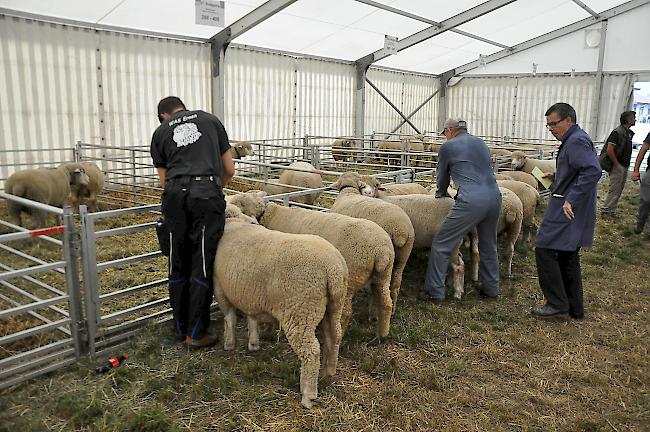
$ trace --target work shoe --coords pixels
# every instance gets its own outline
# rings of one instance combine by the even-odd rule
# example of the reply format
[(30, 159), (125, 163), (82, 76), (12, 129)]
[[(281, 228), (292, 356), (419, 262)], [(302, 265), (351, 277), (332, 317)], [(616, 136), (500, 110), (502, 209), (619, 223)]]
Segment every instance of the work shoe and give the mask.
[(161, 345), (166, 346), (178, 345), (184, 343), (186, 338), (186, 336), (185, 335), (181, 335), (175, 334), (176, 335), (164, 336), (161, 340)]
[(493, 296), (486, 293), (483, 288), (483, 285), (479, 283), (480, 284), (475, 285), (475, 289), (477, 292), (480, 298), (484, 299), (493, 300), (497, 299), (498, 295), (498, 294)]
[(568, 317), (568, 312), (557, 309), (553, 307), (548, 304), (541, 307), (533, 308), (531, 312), (535, 316), (539, 318), (546, 319), (562, 319)]
[(444, 301), (444, 299), (431, 296), (428, 292), (424, 291), (421, 291), (418, 295), (418, 299), (422, 301), (431, 302), (432, 302), (437, 305), (442, 305)]
[(636, 234), (640, 234), (642, 233), (644, 228), (644, 224), (638, 223), (638, 221), (634, 229), (634, 233)]
[(184, 343), (188, 349), (192, 350), (193, 349), (199, 349), (214, 346), (218, 341), (218, 337), (211, 335), (206, 335), (199, 339), (194, 339), (188, 336), (185, 339)]

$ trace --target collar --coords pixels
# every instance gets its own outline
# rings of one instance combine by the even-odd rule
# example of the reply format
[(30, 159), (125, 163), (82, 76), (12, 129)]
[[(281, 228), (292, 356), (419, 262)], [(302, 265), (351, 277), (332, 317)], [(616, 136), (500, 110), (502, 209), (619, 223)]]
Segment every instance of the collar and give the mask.
[(561, 141), (563, 145), (567, 140), (577, 129), (578, 131), (579, 127), (577, 123), (575, 124), (573, 124), (567, 131)]
[(352, 185), (346, 185), (342, 186), (339, 190), (339, 193), (345, 189), (348, 188), (357, 189), (355, 190), (359, 191), (358, 188)]

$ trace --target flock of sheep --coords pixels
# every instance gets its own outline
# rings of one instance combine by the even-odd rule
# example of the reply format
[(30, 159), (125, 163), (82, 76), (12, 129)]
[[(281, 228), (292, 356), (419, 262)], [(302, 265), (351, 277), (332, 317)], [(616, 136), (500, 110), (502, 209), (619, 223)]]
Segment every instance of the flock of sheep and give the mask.
[[(214, 288), (217, 301), (224, 315), (224, 350), (232, 350), (235, 345), (236, 308), (246, 314), (248, 321), (249, 350), (259, 350), (258, 322), (272, 319), (278, 321), (290, 345), (301, 361), (300, 388), (303, 406), (310, 408), (316, 399), (321, 359), (321, 339), (323, 354), (323, 375), (328, 376), (335, 374), (341, 337), (351, 321), (353, 300), (356, 293), (369, 287), (369, 316), (379, 338), (389, 334), (391, 317), (395, 313), (403, 272), (413, 249), (428, 249), (454, 203), (453, 198), (435, 198), (431, 191), (416, 183), (385, 185), (370, 177), (346, 171), (329, 187), (339, 192), (329, 212), (282, 206), (268, 201), (265, 191), (250, 191), (227, 197), (225, 230), (218, 249), (214, 267)], [(80, 202), (85, 201), (95, 211), (97, 196), (103, 189), (103, 174), (95, 164), (86, 162), (15, 172), (6, 182), (5, 189), (8, 193), (59, 207), (69, 201), (77, 211)], [(553, 161), (529, 160), (523, 152), (509, 153), (514, 171), (497, 175), (503, 199), (498, 231), (505, 239), (506, 276), (510, 275), (515, 243), (522, 234), (528, 242), (535, 233), (535, 209), (539, 202), (538, 182), (529, 174), (536, 165), (545, 172), (556, 171)], [(271, 194), (325, 187), (319, 171), (306, 162), (296, 162), (282, 172), (277, 184), (265, 185)], [(457, 299), (463, 295), (465, 267), (459, 243), (450, 260), (448, 283)], [(476, 233), (469, 233), (472, 280), (478, 280), (478, 251)], [(253, 154), (249, 143), (237, 143), (232, 150), (234, 159)], [(8, 201), (9, 212), (20, 226), (20, 211), (32, 212), (22, 205)], [(294, 201), (311, 204), (317, 201), (320, 191), (290, 198)], [(37, 212), (33, 214), (38, 226), (45, 226), (41, 215)]]
[[(435, 198), (429, 190), (416, 183), (383, 185), (375, 179), (352, 172), (345, 172), (329, 187), (339, 192), (329, 212), (282, 206), (269, 201), (264, 191), (250, 191), (227, 196), (226, 227), (215, 260), (214, 284), (215, 294), (224, 315), (224, 350), (234, 349), (235, 309), (242, 311), (248, 318), (249, 350), (259, 349), (258, 322), (272, 318), (278, 321), (294, 351), (301, 360), (300, 388), (303, 406), (310, 408), (317, 396), (321, 354), (318, 334), (322, 343), (323, 375), (330, 376), (335, 372), (340, 341), (351, 320), (354, 295), (362, 289), (369, 288), (369, 315), (377, 336), (387, 336), (397, 303), (403, 271), (413, 249), (428, 249), (454, 202), (452, 198)], [(536, 166), (546, 172), (555, 172), (554, 162), (529, 159), (522, 152), (512, 152), (512, 166), (525, 171), (513, 171), (514, 176), (499, 175), (499, 185), (504, 197), (498, 230), (506, 239), (506, 276), (510, 275), (515, 243), (522, 232), (528, 241), (535, 233), (535, 210), (540, 201), (537, 182), (527, 171)], [(314, 188), (325, 187), (318, 171), (305, 162), (289, 165), (305, 171), (293, 171), (292, 182), (283, 182), (288, 190), (291, 185)], [(465, 266), (459, 245), (452, 255), (448, 280), (457, 298), (463, 295)], [(470, 232), (472, 279), (478, 281), (478, 252), (476, 235)], [(313, 193), (309, 200), (312, 204), (320, 193)]]

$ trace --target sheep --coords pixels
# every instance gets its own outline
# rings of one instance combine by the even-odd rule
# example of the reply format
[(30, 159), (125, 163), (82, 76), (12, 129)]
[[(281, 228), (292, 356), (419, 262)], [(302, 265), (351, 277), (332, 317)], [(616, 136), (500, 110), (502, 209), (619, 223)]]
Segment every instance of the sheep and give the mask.
[(403, 271), (412, 249), (415, 238), (413, 226), (407, 214), (396, 205), (380, 200), (361, 195), (360, 189), (366, 186), (362, 181), (360, 175), (355, 172), (347, 172), (342, 174), (338, 180), (331, 185), (332, 189), (336, 189), (340, 192), (331, 208), (332, 212), (373, 221), (387, 232), (393, 244), (395, 258), (391, 278), (390, 289), (394, 315), (396, 308), (397, 299), (399, 292)]
[(346, 161), (352, 157), (353, 157), (353, 152), (344, 149), (353, 149), (356, 147), (355, 140), (348, 138), (342, 138), (333, 142), (332, 147), (332, 156), (335, 161)]
[[(514, 253), (514, 247), (519, 237), (521, 230), (523, 218), (523, 206), (521, 201), (514, 192), (502, 187), (499, 187), (502, 197), (502, 203), (497, 228), (497, 235), (505, 235), (506, 241), (505, 273), (508, 278), (511, 276), (512, 260)], [(471, 261), (471, 267), (472, 281), (479, 281), (479, 258), (478, 245), (477, 241), (480, 241), (475, 228), (469, 234)], [(456, 190), (449, 188), (448, 191), (453, 198), (456, 194)]]
[(383, 198), (387, 196), (414, 194), (428, 194), (427, 189), (421, 185), (417, 183), (382, 184), (374, 177), (365, 176), (361, 179), (367, 184), (362, 190), (362, 194), (366, 196)]
[[(62, 207), (70, 202), (71, 185), (77, 185), (88, 186), (89, 178), (81, 164), (65, 164), (54, 168), (46, 168), (28, 169), (15, 172), (6, 180), (4, 192), (20, 197), (57, 207)], [(15, 221), (17, 225), (22, 225), (21, 211), (30, 214), (37, 229), (45, 227), (47, 213), (43, 211), (8, 200), (7, 206), (9, 214)], [(78, 207), (74, 210), (78, 212)]]
[(97, 203), (97, 195), (104, 190), (104, 175), (100, 168), (95, 163), (89, 162), (82, 162), (81, 164), (89, 178), (89, 181), (87, 185), (83, 185), (71, 184), (71, 191), (70, 200), (73, 208), (79, 209), (79, 205), (82, 200), (85, 201), (90, 212), (95, 212), (99, 210)]
[(512, 179), (510, 180), (515, 180), (523, 182), (528, 184), (538, 190), (538, 182), (533, 175), (523, 171), (505, 171), (504, 174)]
[(233, 159), (240, 159), (247, 156), (251, 155), (255, 155), (254, 151), (250, 142), (244, 141), (237, 141), (232, 143), (229, 150), (231, 155)]
[(514, 179), (510, 176), (502, 173), (495, 173), (495, 176), (496, 180), (512, 180)]
[[(310, 170), (313, 172), (295, 171), (288, 169), (282, 171), (278, 180), (271, 180), (265, 186), (267, 192), (271, 195), (281, 194), (306, 189), (315, 189), (325, 187), (321, 175), (312, 165), (307, 162), (294, 162), (287, 168), (296, 168), (304, 170)], [(288, 200), (311, 205), (319, 198), (320, 192), (291, 197)], [(290, 186), (297, 186), (295, 189)]]
[(342, 214), (318, 212), (294, 207), (289, 208), (273, 203), (264, 204), (263, 195), (247, 193), (234, 196), (229, 202), (240, 207), (245, 214), (257, 218), (262, 225), (269, 229), (288, 233), (317, 235), (328, 241), (342, 253), (348, 267), (349, 275), (348, 289), (341, 319), (341, 326), (344, 333), (350, 321), (352, 314), (352, 300), (357, 291), (367, 286), (371, 286), (372, 303), (371, 317), (377, 319), (376, 335), (382, 337), (388, 335), (392, 310), (392, 302), (390, 294), (390, 281), (393, 268), (394, 256), (393, 246), (390, 238), (384, 230), (372, 221), (350, 217)]
[(277, 320), (284, 331), (290, 345), (301, 361), (300, 386), (302, 405), (310, 409), (318, 395), (318, 380), (321, 348), (315, 333), (320, 322), (322, 331), (324, 375), (331, 376), (335, 373), (341, 337), (340, 319), (348, 285), (348, 270), (344, 259), (340, 252), (325, 240), (317, 236), (290, 234), (269, 230), (262, 226), (231, 218), (227, 220), (215, 259), (213, 280), (215, 296), (224, 315), (224, 350), (232, 350), (235, 346), (236, 308), (247, 315), (249, 337), (248, 350), (259, 350), (259, 336), (258, 321), (271, 317)]
[(523, 208), (522, 227), (523, 238), (530, 243), (537, 229), (535, 221), (535, 211), (540, 199), (540, 195), (537, 189), (523, 182), (515, 180), (497, 180), (497, 184), (501, 187), (508, 189), (515, 193), (520, 200)]
[(393, 156), (391, 153), (397, 153), (402, 152), (403, 146), (401, 142), (397, 141), (384, 141), (379, 144), (378, 149), (378, 159), (384, 163), (388, 165), (399, 165), (399, 162), (401, 159), (400, 155)]
[(520, 151), (514, 151), (512, 154), (512, 160), (511, 164), (514, 171), (523, 171), (529, 173), (531, 173), (535, 167), (538, 167), (542, 172), (546, 173), (550, 172), (555, 173), (556, 169), (556, 160), (544, 160), (529, 158), (527, 156), (524, 152)]

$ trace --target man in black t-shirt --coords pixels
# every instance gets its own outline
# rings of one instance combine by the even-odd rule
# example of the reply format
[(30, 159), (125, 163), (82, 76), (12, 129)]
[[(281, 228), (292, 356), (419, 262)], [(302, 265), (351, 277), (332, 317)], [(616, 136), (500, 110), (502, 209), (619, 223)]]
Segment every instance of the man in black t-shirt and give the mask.
[(640, 150), (636, 159), (632, 176), (632, 181), (638, 181), (640, 178), (640, 201), (637, 216), (637, 223), (634, 232), (640, 234), (645, 229), (645, 236), (650, 238), (650, 225), (645, 225), (650, 214), (650, 156), (648, 157), (646, 171), (641, 180), (640, 174), (640, 167), (643, 159), (650, 146), (650, 133), (648, 133)]
[(620, 125), (611, 132), (606, 142), (606, 152), (612, 164), (611, 170), (609, 173), (609, 191), (601, 211), (602, 217), (615, 217), (618, 201), (624, 188), (627, 178), (627, 172), (630, 164), (632, 151), (632, 138), (635, 133), (629, 129), (635, 124), (635, 111), (626, 111), (621, 114), (620, 119)]
[(188, 111), (180, 98), (171, 96), (161, 100), (158, 105), (158, 117), (161, 123), (153, 134), (151, 145), (151, 156), (159, 174), (161, 186), (164, 190), (162, 196), (162, 212), (169, 231), (169, 292), (176, 333), (175, 342), (184, 342), (188, 348), (197, 348), (215, 345), (217, 338), (207, 333), (209, 325), (209, 311), (213, 295), (212, 280), (213, 266), (218, 243), (223, 233), (225, 221), (225, 201), (222, 189), (234, 175), (234, 165), (229, 150), (229, 140), (224, 127), (217, 117), (203, 111)]

